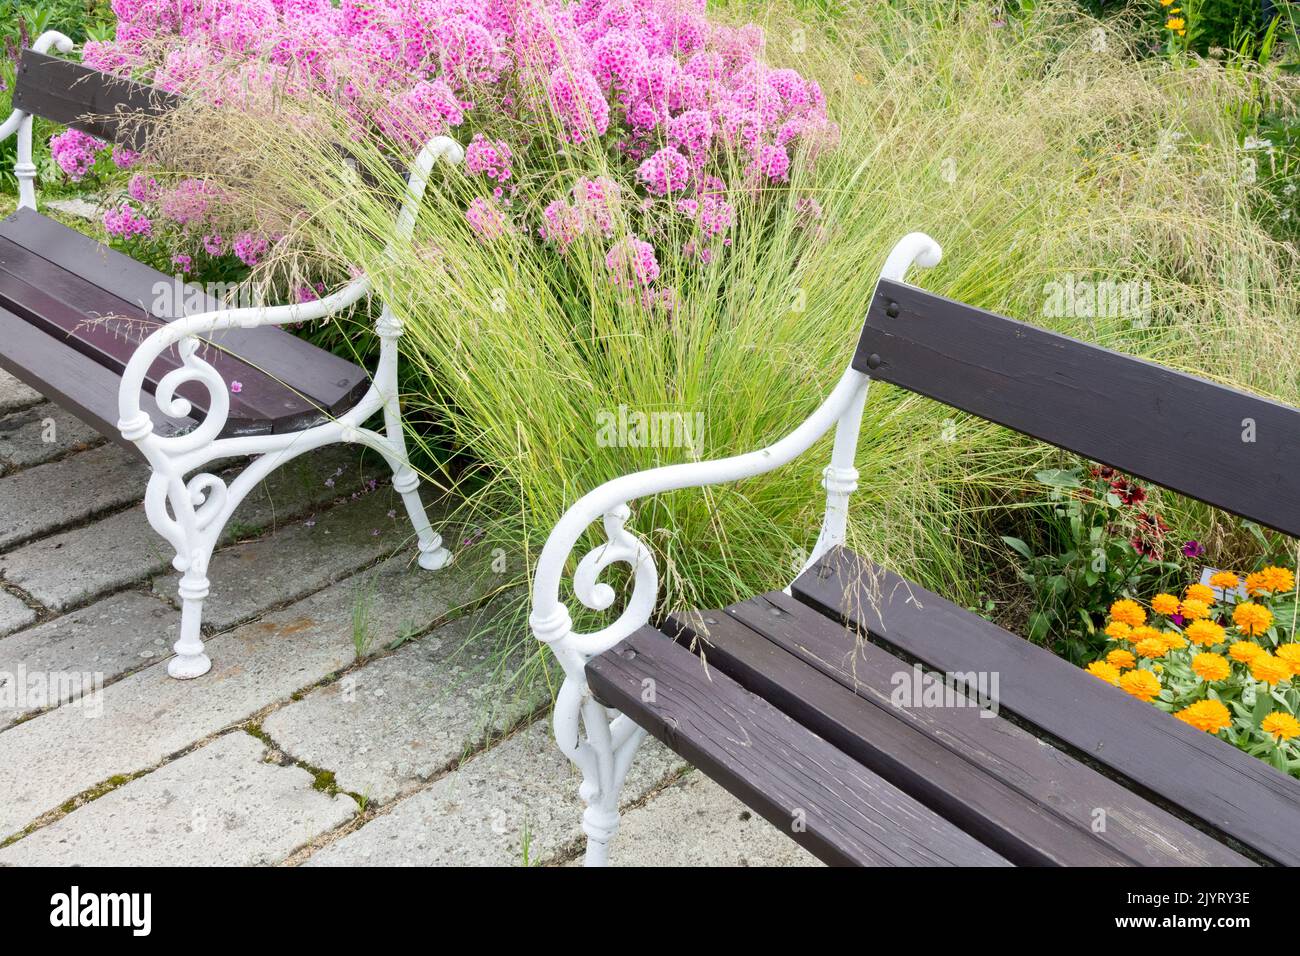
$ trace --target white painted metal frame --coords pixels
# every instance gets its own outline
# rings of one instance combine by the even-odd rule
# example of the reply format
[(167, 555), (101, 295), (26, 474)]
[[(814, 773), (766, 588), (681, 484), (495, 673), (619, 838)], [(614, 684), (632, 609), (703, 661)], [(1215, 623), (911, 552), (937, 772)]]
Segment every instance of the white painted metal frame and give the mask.
[[(618, 794), (645, 731), (622, 714), (595, 701), (586, 682), (585, 667), (590, 659), (607, 651), (651, 620), (657, 598), (658, 574), (651, 553), (641, 539), (626, 529), (632, 500), (668, 491), (730, 482), (772, 471), (802, 455), (834, 425), (836, 432), (830, 465), (822, 472), (827, 501), (822, 528), (806, 568), (846, 538), (848, 497), (857, 488), (856, 447), (870, 377), (849, 367), (821, 406), (791, 433), (765, 449), (718, 460), (661, 467), (614, 479), (585, 495), (567, 510), (544, 544), (535, 575), (530, 625), (537, 639), (550, 646), (566, 674), (552, 715), (557, 744), (583, 774), (579, 793), (586, 805), (582, 824), (587, 837), (586, 866), (604, 866), (608, 860), (608, 845), (619, 826)], [(568, 608), (560, 601), (560, 585), (566, 563), (584, 532), (597, 519), (603, 519), (607, 540), (580, 559), (573, 578), (574, 595), (585, 607), (600, 612), (613, 606), (616, 596), (611, 586), (598, 580), (605, 569), (620, 562), (630, 567), (634, 584), (620, 616), (603, 629), (587, 634), (575, 632)], [(912, 266), (933, 267), (941, 260), (940, 246), (925, 234), (911, 233), (895, 245), (880, 276), (901, 283)]]
[[(200, 634), (202, 605), (209, 592), (208, 564), (223, 527), (249, 492), (274, 469), (306, 452), (336, 442), (358, 443), (379, 452), (392, 470), (394, 489), (401, 495), (418, 539), (420, 567), (432, 571), (447, 565), (452, 556), (430, 524), (418, 493), (419, 478), (407, 459), (397, 381), (398, 346), (403, 324), (384, 306), (376, 325), (381, 355), (369, 390), (351, 410), (329, 421), (292, 433), (221, 438), (230, 407), (230, 387), (200, 354), (201, 338), (229, 329), (288, 324), (324, 318), (356, 304), (371, 293), (370, 281), (363, 276), (332, 295), (310, 303), (269, 307), (221, 309), (177, 319), (159, 328), (140, 344), (123, 373), (119, 396), (119, 429), (125, 438), (135, 443), (152, 467), (144, 501), (150, 525), (175, 549), (174, 568), (183, 574), (178, 588), (182, 606), (181, 632), (167, 672), (178, 680), (199, 677), (211, 668)], [(155, 433), (151, 418), (141, 407), (145, 374), (158, 356), (175, 345), (183, 363), (160, 379), (154, 397), (158, 408), (167, 416), (188, 417), (192, 404), (175, 393), (186, 382), (199, 382), (209, 394), (209, 414), (189, 433), (164, 437)], [(412, 166), (405, 202), (395, 222), (396, 242), (409, 240), (431, 171), (440, 158), (459, 164), (464, 150), (449, 137), (436, 137), (425, 146)], [(16, 110), (0, 128), (0, 141), (17, 130), (20, 207), (35, 209), (30, 116)], [(244, 456), (253, 459), (231, 482), (200, 469), (213, 461)], [(72, 52), (73, 42), (53, 30), (42, 35), (32, 49)], [(363, 427), (366, 421), (382, 409), (384, 432)]]

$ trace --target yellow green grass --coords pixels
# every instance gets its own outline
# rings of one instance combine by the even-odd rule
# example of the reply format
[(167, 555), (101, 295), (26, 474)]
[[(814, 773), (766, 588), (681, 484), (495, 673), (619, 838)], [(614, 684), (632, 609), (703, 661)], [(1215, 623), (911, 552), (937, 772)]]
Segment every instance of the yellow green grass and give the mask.
[[(1072, 3), (1044, 2), (1025, 18), (999, 27), (983, 4), (902, 0), (867, 6), (822, 25), (793, 21), (786, 7), (729, 5), (726, 13), (768, 25), (770, 59), (819, 79), (842, 130), (841, 145), (784, 188), (822, 203), (825, 230), (809, 230), (780, 195), (734, 196), (741, 209), (733, 247), (707, 270), (666, 261), (664, 283), (675, 287), (679, 306), (671, 316), (629, 300), (608, 282), (602, 245), (575, 245), (565, 260), (526, 235), (480, 244), (459, 214), (469, 197), (486, 191), (452, 170), (437, 176), (412, 241), (385, 252), (399, 182), (376, 143), (355, 143), (359, 163), (383, 185), (373, 190), (346, 176), (333, 146), (343, 126), (323, 104), (281, 104), (273, 121), (244, 114), (222, 129), (220, 150), (174, 136), (171, 163), (235, 186), (231, 214), (281, 224), (291, 240), (266, 274), (361, 267), (405, 324), (404, 359), (419, 371), (406, 406), (419, 417), (441, 419), (471, 465), (458, 479), (464, 521), (483, 530), (478, 546), (535, 556), (554, 521), (579, 495), (608, 479), (654, 465), (692, 460), (693, 450), (600, 444), (598, 422), (618, 409), (703, 415), (703, 458), (759, 449), (792, 429), (818, 405), (849, 359), (877, 273), (890, 246), (907, 231), (924, 230), (944, 245), (944, 263), (915, 280), (942, 294), (1290, 401), (1300, 400), (1295, 250), (1273, 240), (1250, 216), (1256, 188), (1239, 144), (1240, 117), (1262, 84), (1284, 103), (1291, 94), (1276, 77), (1228, 62), (1136, 60), (1119, 32), (1079, 17)], [(992, 526), (1048, 451), (918, 397), (875, 385), (863, 429), (850, 532), (852, 545), (959, 602), (973, 600), (1001, 547)], [(636, 503), (632, 524), (658, 555), (667, 607), (714, 606), (787, 583), (815, 538), (824, 501), (818, 480), (830, 453), (828, 441), (794, 465), (732, 486), (679, 492)], [(1149, 285), (1151, 309), (1145, 317), (1045, 315), (1046, 286), (1070, 277)], [(598, 147), (570, 147), (557, 156), (531, 150), (521, 168), (521, 195), (540, 206), (563, 195), (576, 178), (609, 171)], [(1212, 515), (1171, 505), (1185, 527), (1216, 542)]]

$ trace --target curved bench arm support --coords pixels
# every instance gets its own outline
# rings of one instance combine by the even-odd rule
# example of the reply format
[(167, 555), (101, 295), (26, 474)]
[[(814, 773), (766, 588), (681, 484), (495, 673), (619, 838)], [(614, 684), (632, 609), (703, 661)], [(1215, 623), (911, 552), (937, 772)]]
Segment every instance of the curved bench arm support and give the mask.
[[(549, 645), (566, 673), (552, 718), (558, 745), (583, 773), (581, 795), (587, 806), (582, 823), (588, 838), (586, 863), (601, 866), (607, 861), (608, 843), (618, 828), (618, 795), (632, 755), (644, 734), (627, 717), (607, 709), (592, 698), (585, 679), (586, 662), (616, 645), (651, 620), (657, 598), (658, 576), (650, 548), (626, 528), (632, 500), (663, 492), (735, 481), (772, 471), (799, 457), (834, 426), (836, 434), (831, 463), (823, 474), (828, 506), (810, 564), (845, 537), (848, 497), (856, 487), (855, 449), (870, 378), (850, 367), (820, 406), (790, 434), (762, 450), (716, 460), (660, 467), (614, 479), (585, 494), (565, 512), (544, 544), (535, 573), (530, 627), (538, 640)], [(582, 606), (598, 612), (612, 607), (617, 595), (600, 577), (609, 566), (622, 563), (630, 569), (633, 584), (620, 616), (606, 627), (586, 634), (574, 631), (572, 616), (560, 597), (561, 580), (570, 557), (588, 526), (602, 519), (607, 540), (579, 559), (573, 577), (573, 592)], [(937, 266), (941, 247), (926, 235), (912, 232), (894, 246), (880, 276), (902, 282), (911, 266)]]
[[(33, 160), (32, 117), (22, 110), (14, 109), (0, 127), (0, 142), (17, 133), (18, 137), (14, 170), (19, 192), (18, 208), (36, 209), (36, 204), (34, 183), (37, 173)], [(74, 43), (69, 37), (57, 31), (50, 30), (41, 34), (30, 48), (35, 52), (44, 54), (54, 49), (61, 53), (70, 53), (74, 48)]]
[[(136, 348), (123, 373), (119, 391), (119, 431), (145, 455), (153, 470), (144, 500), (150, 524), (176, 549), (175, 568), (181, 572), (182, 625), (168, 673), (177, 678), (198, 677), (210, 668), (200, 636), (201, 609), (208, 592), (207, 565), (227, 520), (252, 488), (278, 466), (303, 453), (333, 442), (359, 443), (380, 452), (393, 472), (394, 489), (401, 495), (418, 538), (420, 567), (431, 570), (445, 566), (452, 557), (431, 527), (418, 493), (419, 478), (408, 460), (398, 392), (398, 343), (403, 326), (385, 306), (376, 324), (381, 353), (371, 387), (353, 408), (333, 419), (293, 433), (222, 437), (229, 417), (231, 386), (201, 354), (202, 348), (218, 348), (203, 338), (230, 329), (278, 325), (321, 319), (351, 307), (371, 294), (371, 282), (364, 276), (315, 302), (254, 308), (224, 308), (176, 319), (156, 329)], [(162, 376), (154, 389), (154, 402), (163, 416), (188, 418), (194, 406), (178, 393), (182, 386), (196, 382), (207, 392), (207, 415), (188, 433), (163, 436), (155, 431), (153, 420), (142, 406), (148, 372), (160, 355), (175, 346), (181, 364)], [(392, 243), (409, 241), (433, 165), (442, 157), (456, 163), (464, 157), (458, 143), (440, 136), (424, 146), (411, 169), (405, 201), (395, 223)], [(231, 482), (201, 470), (213, 460), (249, 455), (253, 461)], [(384, 420), (383, 432), (364, 427), (366, 421), (382, 409)], [(241, 356), (255, 366), (259, 356)]]

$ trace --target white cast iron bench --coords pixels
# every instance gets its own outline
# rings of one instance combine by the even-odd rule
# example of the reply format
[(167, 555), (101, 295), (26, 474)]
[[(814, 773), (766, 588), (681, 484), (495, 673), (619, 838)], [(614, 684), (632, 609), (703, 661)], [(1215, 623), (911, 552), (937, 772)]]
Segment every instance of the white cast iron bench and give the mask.
[[(825, 862), (872, 865), (1240, 865), (1300, 862), (1300, 781), (851, 552), (845, 546), (847, 504), (856, 484), (855, 452), (870, 377), (880, 379), (1291, 534), (1300, 536), (1300, 410), (1078, 341), (922, 291), (902, 281), (911, 265), (937, 266), (940, 247), (925, 235), (911, 233), (889, 255), (869, 308), (853, 362), (823, 404), (792, 433), (765, 449), (720, 460), (663, 467), (612, 480), (577, 500), (556, 525), (538, 559), (530, 623), (536, 637), (550, 647), (566, 673), (552, 718), (558, 746), (581, 770), (588, 865), (603, 865), (619, 822), (619, 790), (647, 730)], [(784, 466), (834, 427), (834, 447), (824, 478), (827, 511), (812, 556), (791, 586), (720, 610), (657, 613), (658, 577), (652, 553), (630, 529), (632, 501), (662, 492), (740, 480)], [(595, 612), (612, 608), (617, 594), (599, 578), (614, 563), (628, 566), (632, 587), (616, 620), (593, 633), (578, 633), (560, 594), (562, 574), (578, 541), (600, 519), (608, 539), (578, 561), (572, 584), (576, 599)], [(1243, 445), (1240, 429), (1249, 418), (1257, 441)], [(899, 699), (900, 681), (916, 691)]]
[[(145, 146), (139, 117), (164, 113), (178, 101), (162, 91), (95, 71), (49, 52), (71, 53), (71, 39), (51, 30), (20, 57), (11, 115), (0, 127), (0, 140), (17, 135), (18, 210), (0, 223), (0, 366), (111, 438), (140, 450), (153, 469), (143, 497), (149, 522), (174, 550), (182, 611), (180, 635), (167, 669), (172, 678), (197, 678), (210, 669), (200, 632), (203, 603), (209, 593), (208, 564), (223, 528), (248, 493), (273, 470), (298, 456), (336, 441), (361, 444), (383, 455), (417, 535), (420, 567), (436, 571), (452, 558), (426, 516), (418, 491), (419, 479), (408, 460), (398, 393), (397, 366), (402, 324), (385, 306), (376, 323), (381, 351), (373, 378), (363, 369), (278, 327), (334, 315), (367, 299), (372, 289), (365, 276), (310, 304), (230, 309), (194, 290), (178, 296), (159, 296), (174, 280), (36, 212), (32, 139), (35, 114), (140, 152)], [(396, 225), (397, 241), (409, 240), (429, 176), (440, 158), (459, 164), (464, 152), (452, 139), (439, 136), (428, 143), (414, 162)], [(233, 457), (251, 457), (247, 467), (230, 481), (201, 469)], [(382, 411), (382, 432), (365, 424)]]

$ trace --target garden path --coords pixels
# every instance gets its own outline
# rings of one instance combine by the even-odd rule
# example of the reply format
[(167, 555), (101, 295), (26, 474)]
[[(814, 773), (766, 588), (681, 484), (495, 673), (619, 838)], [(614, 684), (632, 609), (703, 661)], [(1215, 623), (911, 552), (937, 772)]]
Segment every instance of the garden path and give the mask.
[[(409, 529), (377, 463), (359, 464), (356, 449), (334, 447), (305, 457), (280, 471), (239, 509), (212, 564), (213, 592), (204, 618), (213, 671), (190, 683), (169, 679), (165, 667), (178, 618), (170, 555), (148, 525), (139, 502), (146, 470), (136, 454), (112, 445), (0, 372), (0, 807), (0, 864), (571, 865), (582, 855), (577, 778), (550, 738), (545, 676), (522, 664), (532, 639), (515, 616), (502, 615), (489, 552), (469, 545), (450, 568), (432, 574), (413, 567)], [(643, 749), (624, 794), (630, 807), (613, 853), (615, 864), (804, 864), (813, 858), (654, 741)], [(95, 692), (75, 699), (78, 680)]]

